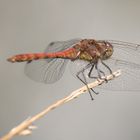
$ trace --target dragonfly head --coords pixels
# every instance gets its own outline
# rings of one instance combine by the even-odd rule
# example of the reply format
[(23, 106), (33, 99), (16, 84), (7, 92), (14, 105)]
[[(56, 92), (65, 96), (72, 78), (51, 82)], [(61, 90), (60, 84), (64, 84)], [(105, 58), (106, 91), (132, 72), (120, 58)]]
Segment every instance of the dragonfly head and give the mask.
[(98, 42), (99, 48), (100, 56), (102, 60), (105, 60), (111, 57), (113, 53), (113, 46), (111, 45), (112, 44), (106, 41), (100, 41)]

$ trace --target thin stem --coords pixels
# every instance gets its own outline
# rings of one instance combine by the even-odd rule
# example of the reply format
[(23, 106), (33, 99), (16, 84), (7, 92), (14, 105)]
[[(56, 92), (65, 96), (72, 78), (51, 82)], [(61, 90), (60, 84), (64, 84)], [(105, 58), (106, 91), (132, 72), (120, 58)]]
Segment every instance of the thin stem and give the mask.
[[(34, 122), (44, 116), (50, 111), (58, 107), (63, 104), (68, 102), (76, 98), (80, 95), (86, 93), (88, 91), (87, 86), (84, 86), (72, 92), (71, 94), (64, 98), (59, 100), (53, 104), (48, 107), (44, 110), (36, 115), (26, 120), (14, 128), (7, 134), (1, 138), (0, 139), (1, 140), (9, 140), (15, 136), (18, 135), (24, 135), (31, 134), (33, 129), (36, 127), (32, 125), (33, 123)], [(104, 79), (99, 79), (97, 80), (92, 83), (88, 84), (89, 89), (90, 88), (93, 88), (100, 85), (104, 83), (106, 83)], [(107, 76), (106, 77), (106, 78), (108, 81), (114, 79), (114, 78), (119, 76), (121, 73), (121, 71), (119, 70)]]

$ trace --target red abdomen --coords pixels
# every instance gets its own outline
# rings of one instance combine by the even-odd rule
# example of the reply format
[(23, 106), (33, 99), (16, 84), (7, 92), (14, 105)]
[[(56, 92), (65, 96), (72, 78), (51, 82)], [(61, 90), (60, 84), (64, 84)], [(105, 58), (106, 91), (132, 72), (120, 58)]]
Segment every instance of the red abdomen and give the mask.
[(8, 61), (13, 62), (20, 62), (29, 61), (41, 59), (54, 58), (63, 58), (72, 59), (76, 57), (77, 55), (77, 53), (75, 49), (74, 48), (70, 48), (70, 49), (60, 52), (48, 53), (37, 53), (25, 54), (21, 54), (13, 56), (12, 57), (7, 59)]

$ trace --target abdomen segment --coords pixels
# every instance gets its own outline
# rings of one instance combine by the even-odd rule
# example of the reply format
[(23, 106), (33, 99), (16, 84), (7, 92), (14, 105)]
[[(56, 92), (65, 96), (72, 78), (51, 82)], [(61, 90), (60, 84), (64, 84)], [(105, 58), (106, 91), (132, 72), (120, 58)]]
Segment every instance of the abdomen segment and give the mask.
[(77, 54), (76, 50), (73, 48), (60, 52), (48, 53), (37, 53), (25, 54), (21, 54), (13, 56), (7, 59), (9, 62), (14, 62), (12, 63), (16, 62), (20, 62), (29, 61), (41, 59), (54, 58), (61, 58), (68, 59), (72, 59), (76, 58)]

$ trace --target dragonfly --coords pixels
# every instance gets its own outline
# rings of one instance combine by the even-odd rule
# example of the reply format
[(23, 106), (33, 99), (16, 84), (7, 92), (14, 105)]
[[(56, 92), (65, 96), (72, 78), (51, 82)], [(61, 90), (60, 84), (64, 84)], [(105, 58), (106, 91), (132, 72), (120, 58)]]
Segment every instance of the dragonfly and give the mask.
[(112, 71), (119, 68), (123, 71), (121, 78), (111, 81), (113, 82), (108, 83), (101, 87), (102, 88), (114, 91), (127, 91), (136, 92), (140, 91), (140, 45), (138, 44), (125, 42), (121, 41), (111, 40), (106, 40), (84, 39), (72, 39), (65, 41), (55, 41), (50, 43), (47, 47), (43, 53), (33, 53), (21, 54), (15, 55), (7, 59), (8, 61), (13, 63), (16, 62), (26, 62), (25, 69), (25, 74), (33, 80), (49, 84), (53, 83), (59, 80), (62, 76), (67, 64), (70, 60), (74, 64), (78, 65), (78, 69), (75, 75), (82, 82), (86, 85), (92, 100), (93, 100), (91, 93), (92, 90), (95, 94), (99, 94), (95, 90), (89, 89), (87, 85), (88, 83), (88, 79), (96, 79), (100, 78), (105, 77), (106, 73), (112, 74)]

